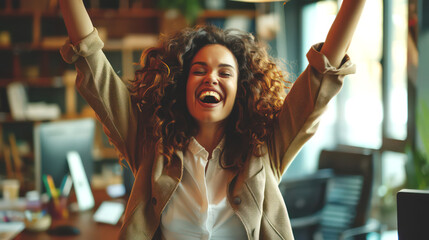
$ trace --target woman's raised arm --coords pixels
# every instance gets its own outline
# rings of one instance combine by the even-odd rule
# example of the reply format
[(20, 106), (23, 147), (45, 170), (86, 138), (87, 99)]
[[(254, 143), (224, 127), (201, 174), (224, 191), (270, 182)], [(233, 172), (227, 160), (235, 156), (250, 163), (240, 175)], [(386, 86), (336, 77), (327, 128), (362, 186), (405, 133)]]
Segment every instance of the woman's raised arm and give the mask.
[(71, 43), (75, 44), (88, 35), (93, 31), (93, 25), (87, 12), (84, 5), (82, 0), (60, 0), (60, 7), (65, 23)]
[(331, 64), (335, 67), (339, 67), (344, 56), (349, 46), (366, 1), (367, 0), (344, 0), (337, 15), (329, 31), (325, 42), (321, 50), (321, 51), (329, 60)]

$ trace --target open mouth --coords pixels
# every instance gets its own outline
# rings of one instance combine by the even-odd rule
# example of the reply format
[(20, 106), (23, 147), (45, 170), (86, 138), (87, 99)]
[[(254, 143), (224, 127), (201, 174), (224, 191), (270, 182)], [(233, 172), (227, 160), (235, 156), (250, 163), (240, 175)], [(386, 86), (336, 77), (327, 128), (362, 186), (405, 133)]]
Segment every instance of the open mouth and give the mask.
[(221, 101), (221, 97), (218, 92), (212, 91), (204, 91), (200, 93), (199, 100), (204, 103), (211, 104), (215, 104), (220, 102)]

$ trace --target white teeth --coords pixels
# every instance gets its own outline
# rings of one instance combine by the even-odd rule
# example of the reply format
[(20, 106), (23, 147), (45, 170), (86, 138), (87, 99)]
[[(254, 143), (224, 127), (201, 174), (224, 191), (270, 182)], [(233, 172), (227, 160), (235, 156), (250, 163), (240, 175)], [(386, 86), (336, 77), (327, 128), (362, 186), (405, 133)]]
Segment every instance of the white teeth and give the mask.
[(199, 99), (202, 100), (204, 100), (204, 98), (210, 96), (215, 98), (217, 102), (218, 101), (219, 103), (220, 99), (220, 95), (217, 92), (213, 91), (203, 91), (200, 95)]

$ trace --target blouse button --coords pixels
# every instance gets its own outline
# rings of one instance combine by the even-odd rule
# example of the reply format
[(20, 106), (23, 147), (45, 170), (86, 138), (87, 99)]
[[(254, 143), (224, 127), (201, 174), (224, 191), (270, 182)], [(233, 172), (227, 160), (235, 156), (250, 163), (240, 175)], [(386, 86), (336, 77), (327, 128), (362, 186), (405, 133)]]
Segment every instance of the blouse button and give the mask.
[(236, 205), (239, 205), (241, 202), (241, 198), (240, 197), (236, 197), (233, 199), (233, 203)]
[(156, 205), (157, 203), (157, 199), (154, 197), (152, 197), (151, 201), (153, 205)]

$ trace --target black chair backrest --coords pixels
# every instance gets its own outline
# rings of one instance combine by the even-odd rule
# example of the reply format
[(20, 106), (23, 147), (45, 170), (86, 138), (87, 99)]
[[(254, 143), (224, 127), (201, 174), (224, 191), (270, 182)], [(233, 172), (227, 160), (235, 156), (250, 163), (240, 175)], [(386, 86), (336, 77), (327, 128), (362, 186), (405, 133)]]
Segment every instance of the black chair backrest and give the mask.
[(322, 234), (320, 227), (321, 218), (326, 199), (326, 192), (329, 184), (329, 180), (333, 175), (332, 170), (320, 170), (313, 174), (294, 179), (288, 179), (281, 182), (279, 186), (289, 213), (292, 228), (295, 239), (300, 240), (308, 240), (319, 239)]
[(287, 207), (289, 216), (291, 219), (303, 217), (312, 215), (322, 210), (324, 206), (326, 197), (326, 191), (329, 178), (333, 175), (331, 170), (320, 170), (313, 174), (306, 176), (294, 179), (285, 180), (280, 183), (279, 187)]
[(338, 239), (338, 235), (347, 229), (362, 226), (367, 222), (371, 205), (374, 175), (374, 155), (372, 151), (361, 149), (354, 149), (354, 151), (328, 150), (323, 150), (320, 155), (319, 162), (319, 169), (332, 169), (335, 175), (331, 181), (328, 193), (326, 206), (322, 216), (322, 226), (325, 239)]

